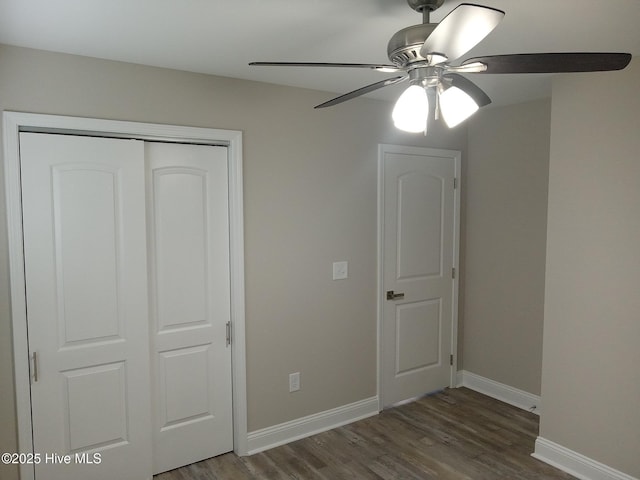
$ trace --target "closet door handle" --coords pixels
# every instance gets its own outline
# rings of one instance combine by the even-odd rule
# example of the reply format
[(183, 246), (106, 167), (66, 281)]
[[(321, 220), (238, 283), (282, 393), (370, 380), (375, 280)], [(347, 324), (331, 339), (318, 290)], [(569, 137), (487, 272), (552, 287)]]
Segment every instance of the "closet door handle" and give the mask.
[(33, 381), (34, 383), (38, 381), (38, 363), (37, 352), (33, 352), (32, 354), (33, 368)]

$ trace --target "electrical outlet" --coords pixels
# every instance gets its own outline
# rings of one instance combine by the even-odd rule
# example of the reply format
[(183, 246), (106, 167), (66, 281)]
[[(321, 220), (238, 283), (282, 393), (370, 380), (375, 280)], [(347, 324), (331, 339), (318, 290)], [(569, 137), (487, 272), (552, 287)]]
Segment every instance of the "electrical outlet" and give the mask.
[(289, 391), (292, 392), (299, 391), (300, 389), (300, 375), (299, 371), (294, 373), (289, 374)]

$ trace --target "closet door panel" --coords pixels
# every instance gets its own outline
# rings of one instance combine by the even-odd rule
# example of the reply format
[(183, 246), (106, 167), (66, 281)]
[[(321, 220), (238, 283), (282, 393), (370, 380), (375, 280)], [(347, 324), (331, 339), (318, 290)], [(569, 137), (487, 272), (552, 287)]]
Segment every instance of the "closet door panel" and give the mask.
[(148, 143), (146, 147), (149, 234), (151, 329), (154, 429), (154, 474), (233, 450), (231, 380), (231, 349), (227, 342), (227, 324), (230, 320), (229, 234), (227, 154), (226, 147)]
[(35, 467), (36, 479), (141, 479), (151, 477), (150, 396), (145, 209), (144, 145), (141, 141), (33, 133), (21, 133), (20, 138), (25, 267), (29, 348), (32, 359), (32, 385), (31, 390), (34, 452), (71, 456), (68, 464), (44, 460)]

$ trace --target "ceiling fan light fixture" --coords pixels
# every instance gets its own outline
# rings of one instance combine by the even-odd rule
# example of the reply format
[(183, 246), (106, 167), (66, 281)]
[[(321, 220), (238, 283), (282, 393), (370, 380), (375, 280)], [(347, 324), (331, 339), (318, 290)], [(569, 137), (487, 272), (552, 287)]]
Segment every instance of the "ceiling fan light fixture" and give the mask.
[(429, 105), (427, 93), (424, 87), (417, 85), (410, 85), (402, 94), (398, 99), (395, 105), (392, 113), (392, 117), (395, 127), (401, 130), (412, 133), (426, 132), (429, 112)]
[(440, 93), (439, 100), (440, 112), (445, 122), (449, 128), (453, 128), (474, 114), (480, 107), (471, 96), (459, 88), (453, 86)]

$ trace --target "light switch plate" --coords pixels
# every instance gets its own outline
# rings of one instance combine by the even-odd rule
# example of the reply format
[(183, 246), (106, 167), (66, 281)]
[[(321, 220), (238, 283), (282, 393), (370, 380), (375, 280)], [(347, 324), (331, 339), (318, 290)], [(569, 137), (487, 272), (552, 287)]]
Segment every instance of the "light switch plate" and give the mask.
[(333, 280), (348, 279), (348, 262), (346, 261), (333, 262)]
[(289, 376), (289, 390), (290, 394), (292, 392), (299, 391), (301, 387), (300, 386), (300, 372), (294, 372), (296, 373), (291, 373)]

